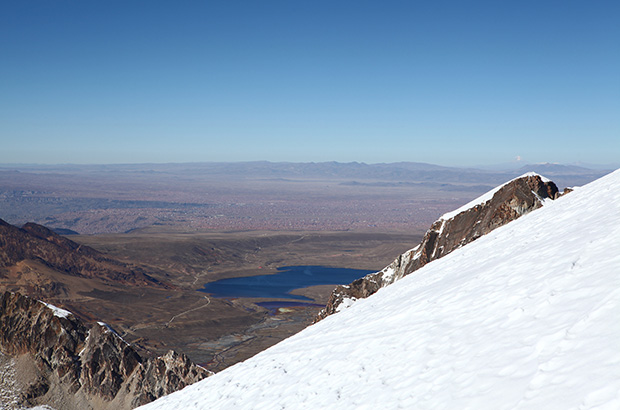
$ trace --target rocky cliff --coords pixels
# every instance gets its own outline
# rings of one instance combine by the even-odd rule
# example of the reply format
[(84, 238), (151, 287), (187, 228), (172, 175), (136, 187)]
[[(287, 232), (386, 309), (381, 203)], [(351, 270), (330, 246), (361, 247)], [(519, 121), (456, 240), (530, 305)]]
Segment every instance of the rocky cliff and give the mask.
[(60, 409), (130, 409), (182, 388), (210, 375), (208, 371), (194, 364), (184, 355), (171, 351), (163, 357), (144, 359), (127, 343), (106, 324), (99, 322), (89, 328), (69, 312), (16, 293), (6, 292), (0, 296), (0, 352), (6, 356), (25, 358), (32, 363), (31, 372), (20, 376), (23, 381), (19, 397), (20, 405), (47, 404)]
[(432, 224), (419, 245), (401, 255), (393, 262), (381, 271), (370, 274), (347, 285), (338, 286), (332, 293), (325, 309), (320, 312), (316, 320), (320, 320), (349, 306), (358, 299), (368, 297), (384, 287), (415, 271), (433, 260), (440, 258), (456, 249), (529, 212), (543, 206), (544, 201), (556, 199), (559, 195), (558, 188), (552, 181), (533, 173), (529, 173), (510, 181), (452, 212), (446, 214)]

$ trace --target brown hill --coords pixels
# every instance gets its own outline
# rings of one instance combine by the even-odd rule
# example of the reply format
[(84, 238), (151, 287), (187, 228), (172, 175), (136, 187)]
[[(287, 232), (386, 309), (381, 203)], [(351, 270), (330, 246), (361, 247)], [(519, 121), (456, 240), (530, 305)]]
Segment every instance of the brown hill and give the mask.
[(107, 282), (145, 286), (166, 287), (168, 286), (149, 275), (140, 267), (124, 263), (109, 257), (87, 246), (78, 244), (57, 234), (43, 226), (32, 223), (28, 223), (21, 228), (11, 225), (0, 219), (0, 268), (6, 268), (17, 264), (23, 261), (33, 261), (41, 264), (51, 269), (67, 275), (85, 278), (95, 278)]

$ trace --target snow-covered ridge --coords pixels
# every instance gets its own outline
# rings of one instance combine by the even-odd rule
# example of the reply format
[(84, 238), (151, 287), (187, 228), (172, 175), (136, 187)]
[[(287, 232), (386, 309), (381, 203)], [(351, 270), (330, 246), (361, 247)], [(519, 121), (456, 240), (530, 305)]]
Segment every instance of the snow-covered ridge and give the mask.
[(104, 332), (108, 332), (113, 334), (121, 341), (126, 345), (130, 347), (130, 343), (129, 343), (119, 334), (109, 325), (106, 323), (98, 320), (97, 324), (101, 327), (103, 328)]
[(42, 301), (38, 301), (53, 311), (54, 316), (62, 318), (65, 318), (71, 315), (73, 315), (71, 312), (48, 303)]
[(545, 177), (534, 172), (528, 172), (505, 183), (496, 187), (455, 210), (444, 214), (437, 220), (446, 220), (454, 218), (455, 216), (472, 208), (478, 205), (481, 205), (491, 200), (496, 193), (505, 186), (518, 179), (526, 177), (533, 177), (537, 176), (541, 178), (542, 182), (546, 183), (552, 181)]
[(504, 226), (435, 261), (343, 311), (320, 322), (248, 360), (144, 407), (148, 409), (255, 409), (377, 408), (440, 409), (620, 409), (620, 200), (620, 171), (616, 171)]

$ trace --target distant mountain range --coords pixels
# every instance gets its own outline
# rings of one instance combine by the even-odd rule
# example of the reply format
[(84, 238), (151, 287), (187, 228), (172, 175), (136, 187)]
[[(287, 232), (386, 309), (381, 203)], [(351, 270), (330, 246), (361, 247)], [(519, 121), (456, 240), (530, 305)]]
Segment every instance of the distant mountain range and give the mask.
[(414, 181), (421, 180), (446, 180), (475, 182), (490, 181), (505, 175), (513, 175), (532, 171), (536, 172), (545, 171), (560, 175), (598, 175), (607, 173), (615, 168), (595, 169), (580, 166), (545, 163), (535, 164), (525, 164), (517, 163), (508, 169), (499, 170), (465, 167), (451, 167), (415, 162), (377, 163), (371, 164), (356, 162), (343, 163), (339, 162), (313, 162), (305, 163), (256, 161), (254, 162), (214, 162), (192, 163), (148, 164), (88, 165), (30, 165), (16, 166), (0, 164), (0, 172), (30, 172), (42, 174), (65, 174), (80, 173), (85, 176), (104, 174), (112, 175), (133, 173), (146, 175), (167, 174), (202, 175), (218, 175), (269, 178), (273, 177), (294, 178), (348, 178)]
[(414, 162), (382, 163), (378, 164), (326, 162), (317, 163), (259, 162), (229, 163), (131, 164), (109, 165), (58, 165), (0, 166), (0, 218), (17, 225), (32, 221), (67, 233), (71, 231), (82, 234), (115, 233), (156, 225), (173, 225), (192, 229), (249, 230), (361, 230), (369, 228), (385, 231), (423, 229), (441, 214), (512, 178), (531, 171), (552, 177), (559, 187), (580, 186), (599, 178), (610, 171), (571, 165), (549, 164), (520, 165), (517, 169), (496, 170), (450, 167)]
[(545, 163), (539, 164), (529, 164), (520, 168), (515, 172), (531, 172), (531, 171), (543, 174), (552, 175), (590, 175), (598, 173), (598, 171), (591, 169), (579, 166), (573, 165), (568, 165)]

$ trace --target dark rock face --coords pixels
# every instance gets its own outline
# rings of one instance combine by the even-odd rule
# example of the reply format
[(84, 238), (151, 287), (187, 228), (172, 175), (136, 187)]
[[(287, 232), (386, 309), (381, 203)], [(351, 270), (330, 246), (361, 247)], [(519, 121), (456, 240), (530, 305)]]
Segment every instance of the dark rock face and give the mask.
[(165, 395), (169, 394), (197, 381), (201, 380), (211, 374), (202, 368), (192, 364), (188, 357), (183, 354), (179, 354), (173, 351), (169, 351), (166, 355), (150, 360), (141, 366), (131, 381), (133, 389), (138, 393), (133, 402), (137, 405), (142, 405), (154, 400)]
[(25, 224), (21, 229), (11, 225), (0, 219), (0, 268), (10, 266), (27, 259), (41, 262), (51, 268), (69, 275), (87, 277), (95, 277), (100, 279), (139, 285), (166, 286), (147, 274), (139, 267), (127, 264), (106, 256), (92, 248), (78, 244), (57, 234), (43, 226), (32, 223)]
[(316, 320), (320, 320), (347, 307), (357, 299), (368, 297), (384, 287), (419, 269), (431, 261), (439, 258), (469, 243), (499, 227), (531, 211), (541, 207), (545, 199), (556, 199), (559, 195), (558, 188), (554, 183), (534, 174), (526, 174), (496, 189), (492, 197), (485, 198), (472, 206), (445, 215), (434, 223), (426, 233), (421, 243), (416, 247), (399, 256), (394, 262), (379, 272), (370, 274), (347, 285), (339, 286), (333, 291), (325, 309), (320, 312)]
[(112, 400), (120, 390), (121, 386), (129, 377), (142, 360), (133, 348), (104, 324), (98, 323), (90, 329), (83, 348), (79, 354), (82, 365), (82, 370), (80, 380), (82, 387), (88, 394), (99, 395), (108, 400)]
[(69, 398), (67, 408), (105, 408), (114, 409), (133, 408), (180, 389), (210, 375), (208, 371), (194, 364), (185, 356), (171, 351), (165, 356), (147, 360), (140, 357), (138, 353), (109, 327), (101, 322), (89, 329), (69, 312), (56, 309), (34, 299), (15, 293), (6, 292), (0, 296), (0, 352), (10, 356), (31, 355), (42, 376), (29, 387), (23, 396), (24, 404), (45, 404), (45, 394), (52, 388)]

